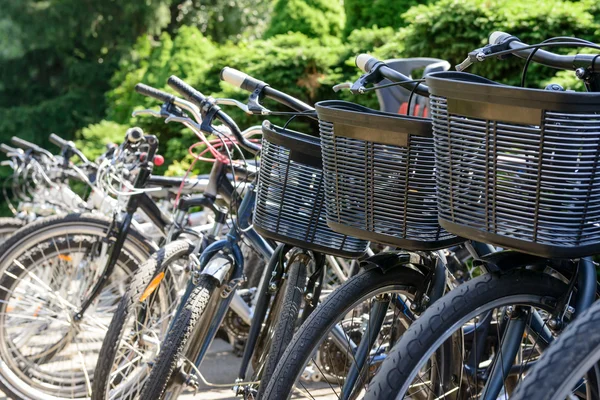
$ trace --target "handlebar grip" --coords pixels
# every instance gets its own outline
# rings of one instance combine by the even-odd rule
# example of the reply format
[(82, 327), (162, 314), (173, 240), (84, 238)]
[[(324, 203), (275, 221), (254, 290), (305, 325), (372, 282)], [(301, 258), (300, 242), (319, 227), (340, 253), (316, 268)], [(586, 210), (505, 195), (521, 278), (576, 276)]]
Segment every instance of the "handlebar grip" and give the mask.
[(164, 103), (169, 103), (174, 101), (175, 96), (171, 94), (162, 91), (141, 83), (138, 83), (135, 87), (135, 91), (145, 96), (151, 97), (156, 99)]
[(6, 154), (13, 152), (17, 152), (17, 149), (11, 147), (3, 143), (1, 143), (0, 146), (0, 151)]
[(489, 37), (488, 42), (490, 45), (495, 45), (500, 44), (506, 39), (513, 36), (505, 32), (500, 31), (496, 31), (491, 33)]
[(68, 141), (64, 139), (53, 133), (51, 133), (49, 137), (49, 141), (53, 144), (61, 148), (65, 147), (68, 145)]
[(173, 75), (168, 78), (167, 84), (172, 88), (182, 95), (183, 97), (199, 106), (205, 101), (205, 96), (197, 90), (176, 76)]
[(38, 147), (38, 146), (32, 143), (17, 137), (13, 136), (10, 141), (16, 146), (25, 150), (31, 150), (38, 151), (42, 149)]
[(238, 87), (247, 91), (252, 92), (258, 88), (268, 86), (265, 82), (252, 77), (236, 69), (228, 67), (222, 69), (220, 75), (220, 79), (236, 87)]
[(368, 54), (359, 54), (356, 58), (355, 62), (357, 67), (364, 72), (368, 73), (371, 69), (379, 60), (376, 58)]

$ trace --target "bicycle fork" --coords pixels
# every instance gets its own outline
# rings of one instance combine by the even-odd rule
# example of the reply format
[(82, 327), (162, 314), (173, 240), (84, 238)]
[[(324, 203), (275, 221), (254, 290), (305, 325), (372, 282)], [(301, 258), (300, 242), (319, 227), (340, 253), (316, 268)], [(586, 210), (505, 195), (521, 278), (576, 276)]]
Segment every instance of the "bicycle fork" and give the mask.
[[(497, 398), (504, 385), (505, 378), (509, 375), (521, 346), (520, 346), (527, 324), (529, 313), (526, 307), (516, 307), (510, 314), (501, 340), (499, 349), (484, 387), (481, 399), (488, 400), (493, 400)], [(579, 262), (577, 278), (579, 285), (575, 301), (578, 308), (574, 311), (578, 314), (584, 311), (594, 302), (596, 294), (596, 272), (595, 267), (590, 257), (584, 257)], [(530, 329), (537, 335), (550, 344), (553, 338), (539, 314), (536, 310), (532, 310)], [(470, 366), (476, 374), (479, 360), (474, 360), (474, 365)], [(491, 322), (490, 318), (487, 323)]]

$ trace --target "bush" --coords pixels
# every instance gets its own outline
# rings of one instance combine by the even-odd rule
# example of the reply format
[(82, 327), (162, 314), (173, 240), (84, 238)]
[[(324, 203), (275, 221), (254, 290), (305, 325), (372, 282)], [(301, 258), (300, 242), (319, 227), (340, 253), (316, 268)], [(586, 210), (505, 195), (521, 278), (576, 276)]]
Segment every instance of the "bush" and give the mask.
[(344, 37), (349, 36), (354, 30), (362, 28), (385, 27), (391, 27), (396, 28), (404, 26), (407, 22), (400, 16), (405, 12), (415, 5), (426, 3), (429, 0), (396, 0), (392, 1), (386, 0), (344, 0), (344, 6), (346, 17), (346, 23), (344, 29)]
[(96, 124), (93, 124), (81, 130), (78, 135), (79, 138), (76, 142), (77, 147), (81, 149), (86, 156), (92, 161), (104, 153), (107, 145), (112, 143), (119, 144), (123, 141), (125, 133), (129, 126), (123, 125), (109, 121), (102, 121)]
[[(488, 35), (497, 30), (509, 32), (527, 43), (537, 43), (554, 36), (576, 36), (593, 41), (597, 27), (594, 22), (594, 17), (587, 11), (585, 2), (580, 3), (558, 0), (542, 0), (534, 2), (523, 2), (519, 0), (490, 1), (486, 0), (440, 0), (433, 4), (414, 7), (403, 15), (404, 20), (411, 22), (410, 26), (401, 29), (397, 39), (403, 43), (404, 49), (398, 56), (406, 57), (417, 56), (426, 56), (446, 59), (454, 65), (464, 60), (469, 52), (486, 44)], [(496, 80), (511, 84), (518, 84), (522, 67), (524, 62), (515, 56), (503, 61), (489, 60), (473, 66), (469, 71)], [(538, 86), (555, 72), (537, 65), (533, 65), (529, 74), (529, 86)]]
[(270, 24), (265, 34), (265, 39), (277, 35), (292, 32), (302, 33), (309, 37), (320, 38), (326, 36), (340, 36), (344, 23), (344, 11), (340, 0), (277, 0), (273, 12)]
[[(136, 84), (142, 82), (165, 91), (172, 91), (167, 84), (168, 76), (175, 75), (194, 84), (202, 90), (204, 86), (198, 83), (203, 81), (216, 53), (216, 47), (211, 41), (203, 36), (196, 27), (181, 27), (176, 37), (172, 38), (168, 33), (162, 33), (159, 42), (148, 36), (142, 36), (128, 55), (121, 60), (119, 69), (111, 79), (114, 89), (110, 90), (106, 95), (108, 105), (107, 120), (113, 122), (102, 126), (108, 129), (111, 126), (139, 126), (149, 133), (157, 135), (160, 145), (160, 151), (167, 160), (178, 159), (188, 146), (195, 142), (195, 138), (191, 132), (178, 123), (165, 124), (164, 120), (151, 117), (132, 118), (131, 114), (135, 109), (150, 108), (157, 109), (161, 104), (156, 100), (136, 93), (134, 89)], [(167, 165), (157, 171), (166, 171)], [(217, 84), (218, 76), (213, 86)]]

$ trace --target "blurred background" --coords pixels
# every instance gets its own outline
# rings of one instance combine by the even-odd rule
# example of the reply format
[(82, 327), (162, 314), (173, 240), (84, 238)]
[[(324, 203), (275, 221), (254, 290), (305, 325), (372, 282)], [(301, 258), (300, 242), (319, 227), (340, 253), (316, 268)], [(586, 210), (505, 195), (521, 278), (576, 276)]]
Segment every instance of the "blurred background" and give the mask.
[[(505, 30), (520, 37), (524, 42), (536, 43), (553, 36), (575, 36), (594, 41), (600, 30), (600, 3), (595, 0), (568, 1), (554, 0), (344, 0), (98, 0), (0, 0), (0, 142), (8, 142), (13, 135), (51, 148), (47, 141), (50, 132), (75, 141), (91, 157), (99, 156), (107, 142), (120, 142), (127, 127), (137, 125), (158, 136), (166, 163), (156, 172), (182, 176), (191, 161), (186, 151), (195, 139), (178, 124), (165, 125), (163, 120), (131, 118), (131, 111), (159, 105), (132, 90), (139, 81), (166, 90), (166, 80), (172, 73), (183, 78), (207, 95), (245, 99), (247, 95), (219, 82), (219, 71), (225, 66), (235, 67), (310, 103), (333, 98), (342, 98), (377, 108), (376, 95), (353, 96), (349, 92), (337, 94), (331, 90), (331, 85), (356, 79), (360, 75), (352, 60), (360, 52), (369, 52), (383, 59), (422, 56), (446, 59), (453, 65), (463, 60), (468, 52), (485, 44), (489, 33), (495, 30)], [(523, 62), (515, 59), (501, 62), (490, 61), (476, 66), (470, 71), (506, 83), (519, 84)], [(571, 75), (533, 66), (528, 74), (527, 87), (542, 87), (551, 81), (572, 89), (578, 84)], [(261, 122), (232, 109), (232, 114), (242, 126)], [(313, 131), (316, 126), (297, 122), (296, 129)], [(0, 170), (0, 180), (9, 171)], [(0, 200), (0, 215), (6, 211)]]

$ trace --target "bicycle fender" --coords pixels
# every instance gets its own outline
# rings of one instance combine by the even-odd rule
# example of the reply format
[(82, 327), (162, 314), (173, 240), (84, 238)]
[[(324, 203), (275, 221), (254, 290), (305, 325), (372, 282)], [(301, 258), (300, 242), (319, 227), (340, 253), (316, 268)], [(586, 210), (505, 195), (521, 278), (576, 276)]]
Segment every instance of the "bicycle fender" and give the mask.
[(419, 266), (431, 266), (432, 260), (419, 253), (391, 251), (386, 251), (374, 255), (360, 262), (360, 267), (365, 270), (370, 270), (376, 268), (381, 269), (384, 273), (394, 268), (399, 268), (401, 267), (414, 269), (415, 265), (419, 271), (420, 270)]
[(228, 277), (233, 264), (232, 260), (226, 257), (220, 256), (216, 256), (210, 260), (206, 266), (201, 273), (203, 275), (209, 275), (213, 277), (223, 284)]

